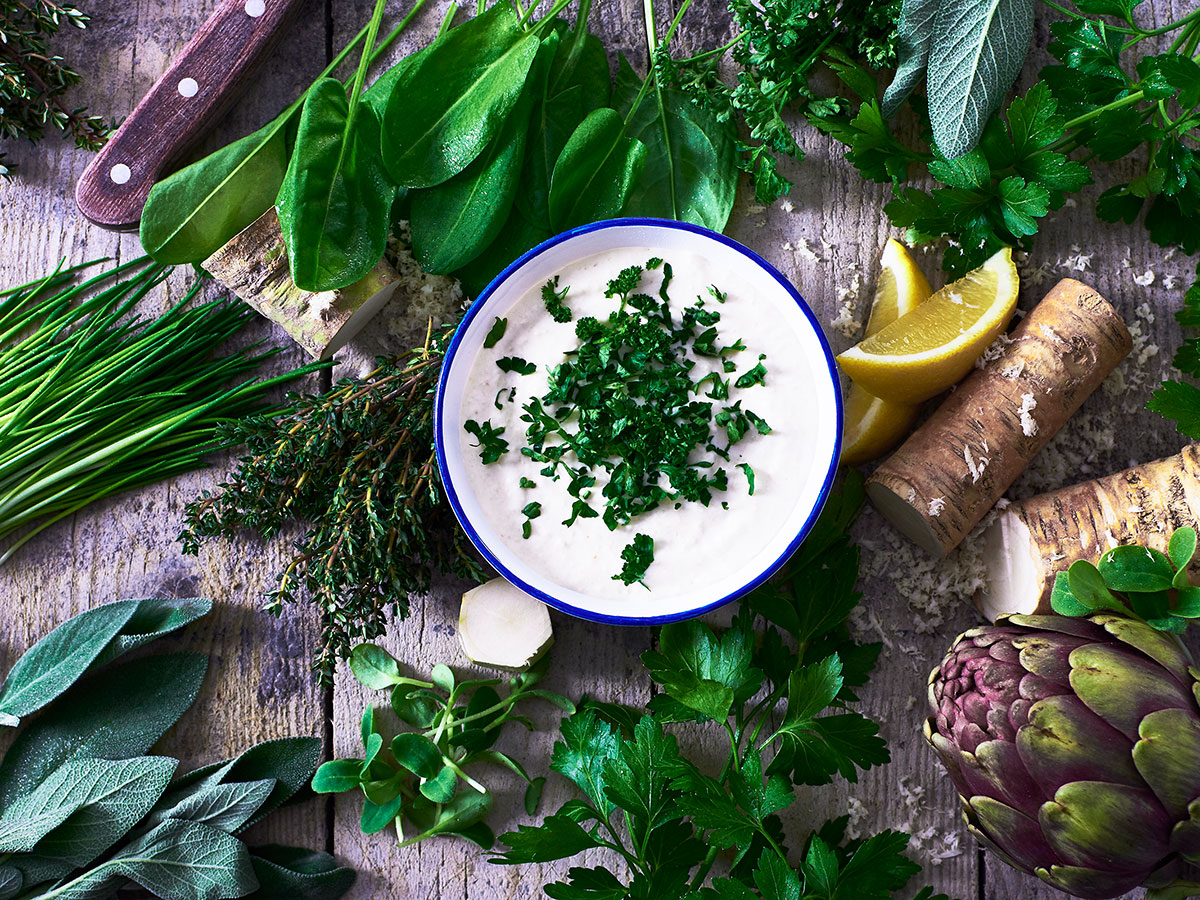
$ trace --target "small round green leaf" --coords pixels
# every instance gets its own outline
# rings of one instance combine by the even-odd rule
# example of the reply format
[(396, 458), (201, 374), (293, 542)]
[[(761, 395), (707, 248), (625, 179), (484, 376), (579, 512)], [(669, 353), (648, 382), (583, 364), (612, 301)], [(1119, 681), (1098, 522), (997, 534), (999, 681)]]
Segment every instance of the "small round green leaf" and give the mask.
[(365, 834), (372, 834), (380, 832), (400, 815), (404, 797), (398, 794), (394, 798), (381, 805), (373, 802), (369, 799), (364, 799), (364, 803), (360, 821), (361, 831)]
[(434, 742), (423, 735), (412, 732), (406, 732), (396, 736), (393, 740), (391, 747), (392, 752), (399, 764), (409, 771), (423, 778), (434, 778), (443, 767), (444, 762), (442, 753)]
[(451, 669), (447, 666), (443, 664), (438, 664), (433, 669), (431, 673), (431, 681), (440, 689), (448, 693), (454, 690), (455, 683), (455, 677)]
[(1133, 546), (1119, 546), (1109, 550), (1100, 559), (1098, 569), (1105, 585), (1112, 590), (1124, 592), (1150, 592), (1165, 591), (1171, 587), (1174, 571), (1168, 558), (1160, 552), (1147, 547)]
[(1091, 608), (1081, 602), (1070, 592), (1067, 572), (1059, 572), (1056, 576), (1051, 598), (1051, 607), (1058, 615), (1077, 617), (1085, 616), (1091, 612)]
[(445, 766), (431, 779), (425, 780), (420, 786), (419, 790), (426, 797), (436, 803), (446, 803), (453, 799), (456, 792), (458, 777), (457, 773), (449, 766)]
[(361, 783), (361, 773), (363, 766), (363, 759), (340, 759), (330, 761), (323, 764), (317, 769), (312, 781), (312, 789), (317, 793), (339, 793), (357, 788)]
[(431, 726), (442, 704), (422, 690), (399, 685), (391, 693), (391, 706), (401, 720), (414, 727), (425, 729)]
[(374, 644), (364, 643), (353, 648), (350, 659), (351, 670), (356, 679), (369, 688), (379, 690), (400, 683), (403, 679), (398, 662), (384, 649)]
[(1197, 546), (1197, 533), (1192, 527), (1184, 527), (1175, 530), (1171, 536), (1168, 548), (1168, 555), (1172, 564), (1177, 570), (1173, 579), (1173, 587), (1180, 588), (1188, 586), (1187, 568), (1194, 557)]
[(1200, 618), (1200, 587), (1189, 586), (1181, 588), (1177, 591), (1177, 597), (1175, 607), (1172, 611), (1174, 615), (1186, 618)]
[(539, 776), (530, 781), (524, 795), (524, 807), (527, 814), (531, 816), (535, 815), (537, 811), (546, 780), (545, 776)]
[(1120, 609), (1124, 608), (1108, 589), (1102, 576), (1095, 566), (1085, 560), (1078, 560), (1068, 568), (1068, 585), (1073, 596), (1090, 610), (1103, 609)]

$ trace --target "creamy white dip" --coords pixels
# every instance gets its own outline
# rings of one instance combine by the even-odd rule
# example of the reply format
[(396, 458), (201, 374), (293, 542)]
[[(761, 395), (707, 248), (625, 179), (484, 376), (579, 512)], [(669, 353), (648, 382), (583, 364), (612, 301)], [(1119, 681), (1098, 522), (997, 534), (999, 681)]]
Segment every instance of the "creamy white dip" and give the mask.
[[(461, 405), (459, 428), (470, 419), (502, 427), (510, 450), (493, 463), (483, 465), (473, 438), (464, 435), (462, 445), (470, 487), (497, 536), (529, 566), (557, 584), (594, 597), (642, 604), (630, 614), (647, 615), (644, 605), (655, 603), (656, 592), (675, 595), (705, 588), (750, 564), (770, 538), (776, 536), (794, 511), (813, 458), (812, 423), (805, 421), (806, 402), (797, 402), (797, 393), (812, 390), (810, 365), (798, 357), (798, 339), (792, 327), (743, 290), (733, 273), (714, 267), (707, 258), (691, 253), (628, 247), (587, 257), (560, 270), (559, 285), (571, 288), (565, 302), (574, 315), (570, 322), (556, 323), (547, 312), (538, 287), (528, 291), (508, 310), (506, 331), (496, 346), (478, 352)], [(705, 308), (720, 311), (718, 345), (730, 345), (740, 338), (747, 348), (730, 356), (738, 370), (728, 375), (731, 385), (729, 401), (714, 401), (714, 412), (735, 400), (767, 421), (772, 433), (760, 436), (753, 428), (731, 449), (729, 462), (698, 450), (692, 459), (710, 459), (727, 470), (728, 487), (706, 507), (699, 502), (667, 503), (612, 531), (598, 518), (578, 519), (569, 527), (560, 524), (572, 514), (566, 476), (554, 481), (539, 472), (545, 466), (522, 455), (527, 424), (521, 421), (523, 403), (547, 393), (549, 370), (565, 361), (564, 352), (579, 346), (574, 327), (586, 315), (604, 321), (619, 306), (619, 299), (604, 297), (605, 286), (621, 270), (659, 255), (674, 268), (669, 294), (675, 319), (700, 296), (706, 298)], [(654, 559), (642, 584), (626, 585), (612, 577), (622, 568), (621, 552), (639, 532), (654, 538)], [(735, 391), (731, 384), (758, 362), (765, 353), (766, 383)], [(536, 365), (536, 373), (524, 376), (499, 370), (495, 361), (513, 355)], [(522, 538), (523, 508), (534, 500), (542, 505), (529, 539)], [(721, 361), (687, 354), (698, 363), (690, 376), (694, 382), (710, 371), (721, 371)], [(590, 503), (598, 513), (603, 513), (605, 473), (597, 468)], [(656, 294), (662, 273), (650, 270), (643, 278), (641, 291)], [(756, 473), (753, 497), (738, 463), (748, 463)], [(707, 293), (711, 284), (727, 294), (726, 302), (718, 305)], [(725, 446), (724, 431), (713, 424), (714, 444)], [(536, 483), (536, 488), (520, 488), (522, 476)], [(495, 408), (499, 391), (516, 388), (512, 402), (506, 390)]]

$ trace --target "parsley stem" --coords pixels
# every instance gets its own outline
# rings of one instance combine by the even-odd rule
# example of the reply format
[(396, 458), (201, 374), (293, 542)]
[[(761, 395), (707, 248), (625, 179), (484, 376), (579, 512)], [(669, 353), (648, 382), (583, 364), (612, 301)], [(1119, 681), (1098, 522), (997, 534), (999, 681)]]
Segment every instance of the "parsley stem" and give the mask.
[[(1200, 8), (1198, 8), (1184, 17), (1176, 21), (1164, 26), (1150, 30), (1144, 31), (1139, 30), (1142, 38), (1166, 34), (1191, 23), (1200, 17)], [(1130, 45), (1128, 44), (1122, 48), (1123, 52)]]
[(722, 55), (735, 46), (744, 38), (744, 32), (738, 32), (735, 36), (726, 43), (718, 47), (703, 52), (691, 57), (678, 61), (679, 66), (685, 65), (707, 59), (714, 56), (718, 56)]
[(718, 851), (717, 846), (710, 846), (703, 861), (692, 880), (689, 886), (690, 891), (698, 891), (712, 867), (715, 861)]
[(451, 26), (459, 7), (457, 2), (452, 2), (447, 9), (442, 21), (436, 34), (435, 40), (443, 36)]
[(1099, 116), (1108, 111), (1117, 109), (1137, 103), (1144, 99), (1144, 91), (1138, 90), (1124, 97), (1103, 106), (1099, 107), (1070, 120), (1065, 124), (1064, 129), (1069, 131)]

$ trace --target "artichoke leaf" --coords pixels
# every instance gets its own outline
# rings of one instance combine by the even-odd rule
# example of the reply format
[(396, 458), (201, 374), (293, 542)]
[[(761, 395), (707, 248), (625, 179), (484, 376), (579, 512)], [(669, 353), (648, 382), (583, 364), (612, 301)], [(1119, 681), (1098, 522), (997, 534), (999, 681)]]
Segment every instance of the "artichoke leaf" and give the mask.
[(1167, 844), (1169, 817), (1150, 791), (1102, 782), (1071, 782), (1060, 787), (1053, 799), (1043, 804), (1038, 815), (1045, 838), (1058, 857), (1068, 865), (1103, 869), (1118, 877), (1123, 874), (1140, 873), (1138, 879), (1156, 867), (1169, 852)]
[[(1016, 745), (1025, 768), (1038, 784), (1040, 797), (1051, 796), (1064, 782), (1083, 781), (1101, 781), (1140, 787), (1144, 785), (1132, 758), (1120, 750), (1128, 744), (1121, 735), (1092, 712), (1075, 696), (1061, 695), (1037, 702), (1030, 708), (1028, 724), (1017, 734)], [(1097, 752), (1098, 748), (1112, 748), (1112, 752)]]
[[(1027, 871), (1056, 863), (1058, 858), (1046, 841), (1037, 820), (1006, 804), (986, 796), (975, 796), (969, 802), (968, 822), (978, 836), (982, 833), (989, 848), (1012, 860), (1015, 867)], [(996, 844), (991, 835), (1002, 836), (1005, 846), (1002, 851)]]
[(1140, 740), (1133, 747), (1133, 760), (1142, 777), (1174, 819), (1182, 819), (1188, 816), (1190, 807), (1200, 794), (1200, 720), (1194, 712), (1181, 709), (1166, 709), (1151, 713), (1144, 718), (1139, 729)]
[(1094, 616), (1093, 620), (1119, 641), (1137, 649), (1164, 667), (1184, 685), (1190, 685), (1194, 680), (1189, 674), (1189, 663), (1178, 642), (1169, 635), (1156, 629), (1146, 628), (1140, 623), (1126, 616), (1105, 613)]
[(1028, 773), (1016, 745), (1008, 741), (993, 740), (980, 744), (974, 754), (963, 754), (963, 776), (972, 793), (990, 796), (1031, 816), (1036, 816), (1040, 805), (1039, 798), (1045, 796)]
[(1048, 868), (1038, 868), (1034, 873), (1048, 884), (1059, 890), (1077, 896), (1114, 896), (1133, 890), (1141, 883), (1141, 875), (1124, 875), (1118, 876), (1106, 869), (1060, 865), (1055, 865)]
[(1093, 644), (1075, 649), (1070, 655), (1072, 670), (1070, 680), (1074, 692), (1090, 709), (1132, 741), (1137, 741), (1140, 722), (1148, 714), (1156, 710), (1170, 708), (1195, 709), (1192, 695), (1173, 679), (1163, 678), (1163, 668), (1130, 649), (1108, 644)]

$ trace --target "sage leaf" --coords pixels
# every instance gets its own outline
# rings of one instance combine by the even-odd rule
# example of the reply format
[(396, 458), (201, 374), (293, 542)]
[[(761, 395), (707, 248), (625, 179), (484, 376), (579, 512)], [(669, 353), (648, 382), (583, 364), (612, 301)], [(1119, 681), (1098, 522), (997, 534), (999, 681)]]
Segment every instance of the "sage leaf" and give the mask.
[(0, 809), (6, 810), (19, 796), (30, 792), (54, 770), (69, 759), (122, 758), (141, 755), (169, 729), (194, 702), (209, 662), (203, 654), (180, 653), (151, 656), (107, 667), (102, 671), (89, 674), (22, 731), (0, 763)]
[(347, 101), (344, 84), (329, 77), (315, 84), (305, 102), (291, 159), (275, 202), (289, 256), (293, 282), (304, 291), (326, 291), (344, 288), (364, 278), (382, 260), (390, 228), (390, 214), (395, 192), (381, 161), (379, 118), (371, 107), (356, 101), (353, 106)]
[(388, 152), (384, 160), (393, 180), (403, 187), (420, 188), (438, 185), (463, 170), (488, 146), (519, 99), (540, 42), (536, 34), (524, 32), (518, 25), (518, 16), (508, 4), (495, 4), (490, 10), (449, 31), (406, 67), (395, 83), (382, 121)]
[(137, 607), (136, 601), (124, 600), (104, 605), (78, 614), (57, 627), (36, 643), (16, 662), (0, 687), (0, 713), (19, 718), (42, 708), (69, 688), (100, 656), (133, 615)]
[[(70, 777), (73, 784), (61, 783), (53, 795), (56, 801), (81, 802), (68, 818), (36, 845), (36, 853), (67, 861), (77, 867), (86, 866), (111, 847), (151, 810), (165, 789), (177, 765), (177, 760), (163, 757), (135, 757), (125, 760), (72, 760), (51, 775), (44, 784), (54, 782), (59, 772), (68, 769), (76, 770)], [(10, 809), (15, 816), (24, 802), (23, 798)]]
[(9, 900), (19, 895), (24, 884), (24, 876), (20, 870), (12, 866), (0, 866), (0, 900)]
[(284, 129), (295, 113), (290, 107), (274, 120), (256, 131), (183, 168), (155, 184), (148, 195), (140, 225), (140, 239), (145, 250), (158, 262), (164, 264), (201, 263), (271, 207), (282, 183), (288, 162)]
[(329, 853), (279, 845), (260, 845), (251, 849), (251, 862), (259, 883), (259, 888), (254, 895), (255, 900), (336, 900), (346, 892), (355, 881), (356, 874), (353, 869), (341, 866)]
[(424, 271), (437, 274), (450, 273), (474, 259), (497, 237), (512, 208), (525, 155), (525, 148), (532, 108), (532, 90), (525, 90), (495, 137), (485, 150), (460, 173), (434, 187), (413, 193), (410, 217), (413, 252)]
[(572, 134), (555, 165), (551, 183), (549, 206), (552, 226), (560, 231), (583, 223), (616, 217), (621, 214), (645, 163), (647, 151), (643, 142), (627, 136), (623, 117), (610, 107), (592, 111)]
[(262, 806), (276, 786), (275, 779), (268, 778), (254, 781), (207, 785), (180, 798), (178, 802), (165, 807), (161, 805), (153, 811), (147, 821), (145, 831), (169, 819), (177, 819), (203, 823), (231, 834), (236, 834)]
[(196, 598), (145, 598), (135, 600), (136, 607), (128, 622), (94, 662), (91, 668), (97, 668), (151, 641), (180, 629), (208, 614), (212, 608), (211, 600)]
[(656, 80), (635, 111), (630, 112), (642, 83), (623, 55), (618, 66), (612, 105), (627, 119), (627, 134), (641, 141), (647, 149), (645, 163), (622, 214), (668, 218), (704, 226), (719, 232), (724, 230), (733, 208), (738, 174), (735, 145), (736, 129), (732, 121), (718, 122), (713, 114), (694, 103), (680, 91), (659, 86)]
[(292, 737), (269, 740), (255, 745), (233, 759), (199, 768), (176, 780), (164, 800), (164, 804), (176, 804), (185, 797), (218, 784), (271, 780), (275, 784), (267, 798), (241, 828), (245, 828), (257, 823), (292, 798), (309, 784), (321, 754), (321, 740), (311, 737)]
[(107, 888), (131, 880), (164, 900), (231, 900), (249, 893), (259, 886), (246, 847), (237, 839), (216, 828), (193, 822), (172, 820), (164, 823), (122, 849), (112, 858), (56, 890), (56, 900), (91, 900), (108, 892)]
[(883, 118), (890, 118), (898, 112), (902, 104), (925, 74), (933, 35), (934, 22), (940, 0), (903, 0), (897, 30), (897, 42), (898, 64), (892, 81), (884, 92), (881, 105)]
[(997, 109), (1022, 68), (1032, 36), (1034, 0), (944, 0), (938, 4), (929, 51), (928, 76), (929, 113), (935, 145), (945, 157), (952, 159), (970, 152), (977, 144), (987, 120)]

